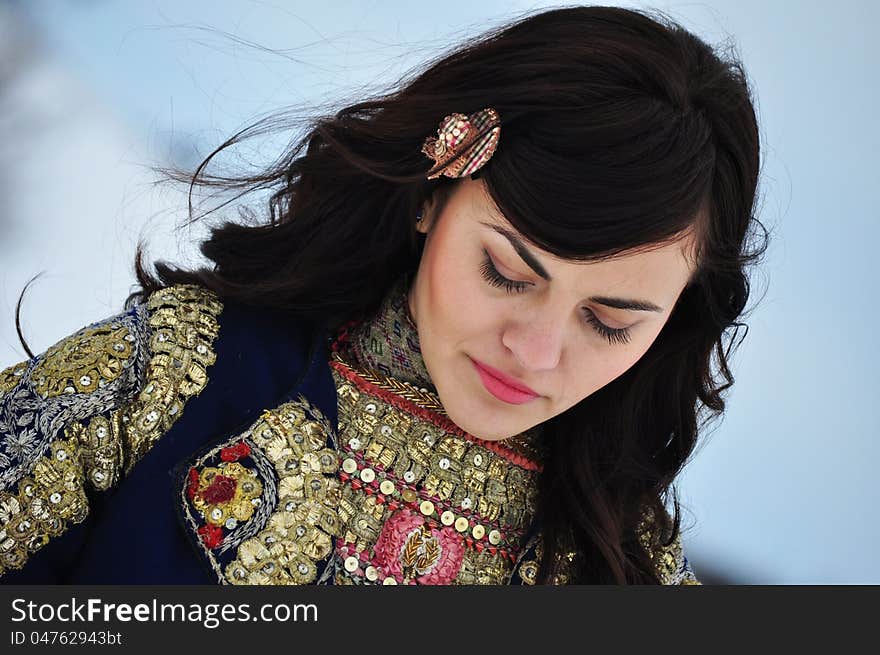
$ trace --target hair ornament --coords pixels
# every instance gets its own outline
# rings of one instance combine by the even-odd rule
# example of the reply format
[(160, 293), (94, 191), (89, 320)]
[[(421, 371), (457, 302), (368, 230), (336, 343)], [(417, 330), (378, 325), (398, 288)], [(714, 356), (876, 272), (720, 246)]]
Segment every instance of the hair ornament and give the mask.
[(460, 113), (454, 113), (445, 117), (437, 130), (437, 137), (426, 138), (421, 151), (434, 160), (436, 171), (427, 175), (427, 179), (434, 179), (444, 175), (451, 178), (459, 178), (467, 176), (477, 171), (491, 158), (495, 151), (500, 137), (500, 117), (494, 108), (485, 108), (468, 116)]

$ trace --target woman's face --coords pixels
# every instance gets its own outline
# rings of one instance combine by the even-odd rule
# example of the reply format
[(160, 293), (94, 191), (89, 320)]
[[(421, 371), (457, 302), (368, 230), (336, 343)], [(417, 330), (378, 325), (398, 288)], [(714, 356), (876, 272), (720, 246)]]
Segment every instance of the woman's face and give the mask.
[[(485, 440), (499, 440), (514, 436), (560, 414), (624, 373), (647, 351), (671, 313), (693, 270), (687, 258), (692, 239), (686, 237), (648, 251), (626, 253), (612, 260), (587, 263), (562, 260), (527, 243), (497, 210), (482, 181), (465, 178), (457, 182), (440, 211), (429, 206), (418, 229), (427, 235), (420, 266), (409, 291), (409, 308), (417, 327), (424, 362), (448, 416), (463, 430)], [(516, 390), (494, 377), (499, 373), (535, 394)], [(626, 309), (631, 300), (640, 302), (643, 307)]]

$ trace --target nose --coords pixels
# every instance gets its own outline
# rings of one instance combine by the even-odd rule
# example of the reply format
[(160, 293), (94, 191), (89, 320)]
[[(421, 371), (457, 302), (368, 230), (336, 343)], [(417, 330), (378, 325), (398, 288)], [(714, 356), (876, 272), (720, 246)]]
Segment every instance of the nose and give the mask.
[(502, 342), (513, 354), (523, 368), (532, 371), (551, 370), (558, 366), (563, 348), (564, 335), (563, 322), (545, 315), (543, 318), (532, 318), (518, 322), (508, 327), (503, 333)]

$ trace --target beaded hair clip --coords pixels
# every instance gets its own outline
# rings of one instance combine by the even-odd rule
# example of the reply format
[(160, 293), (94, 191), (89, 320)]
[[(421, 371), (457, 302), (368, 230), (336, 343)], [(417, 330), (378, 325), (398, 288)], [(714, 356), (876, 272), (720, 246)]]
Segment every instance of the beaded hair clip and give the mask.
[(434, 172), (427, 174), (427, 179), (434, 179), (444, 175), (451, 178), (460, 178), (470, 175), (482, 167), (494, 154), (500, 135), (500, 117), (494, 108), (485, 108), (468, 116), (460, 113), (454, 113), (445, 117), (437, 130), (437, 137), (426, 138), (421, 151), (435, 161)]

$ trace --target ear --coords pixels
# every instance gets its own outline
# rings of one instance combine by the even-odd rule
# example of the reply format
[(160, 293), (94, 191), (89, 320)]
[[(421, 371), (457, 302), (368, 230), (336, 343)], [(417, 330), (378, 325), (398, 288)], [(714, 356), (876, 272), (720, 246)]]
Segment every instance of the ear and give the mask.
[(434, 225), (438, 217), (442, 212), (450, 197), (456, 187), (454, 184), (447, 184), (437, 188), (426, 198), (421, 207), (422, 211), (422, 219), (415, 224), (417, 231), (427, 235)]
[(423, 206), (422, 211), (422, 218), (415, 223), (415, 228), (417, 232), (424, 234), (428, 234), (430, 228), (431, 220), (431, 213), (429, 209)]
[(421, 207), (422, 219), (415, 223), (417, 231), (427, 235), (432, 226), (440, 204), (437, 201), (437, 192), (424, 201)]

